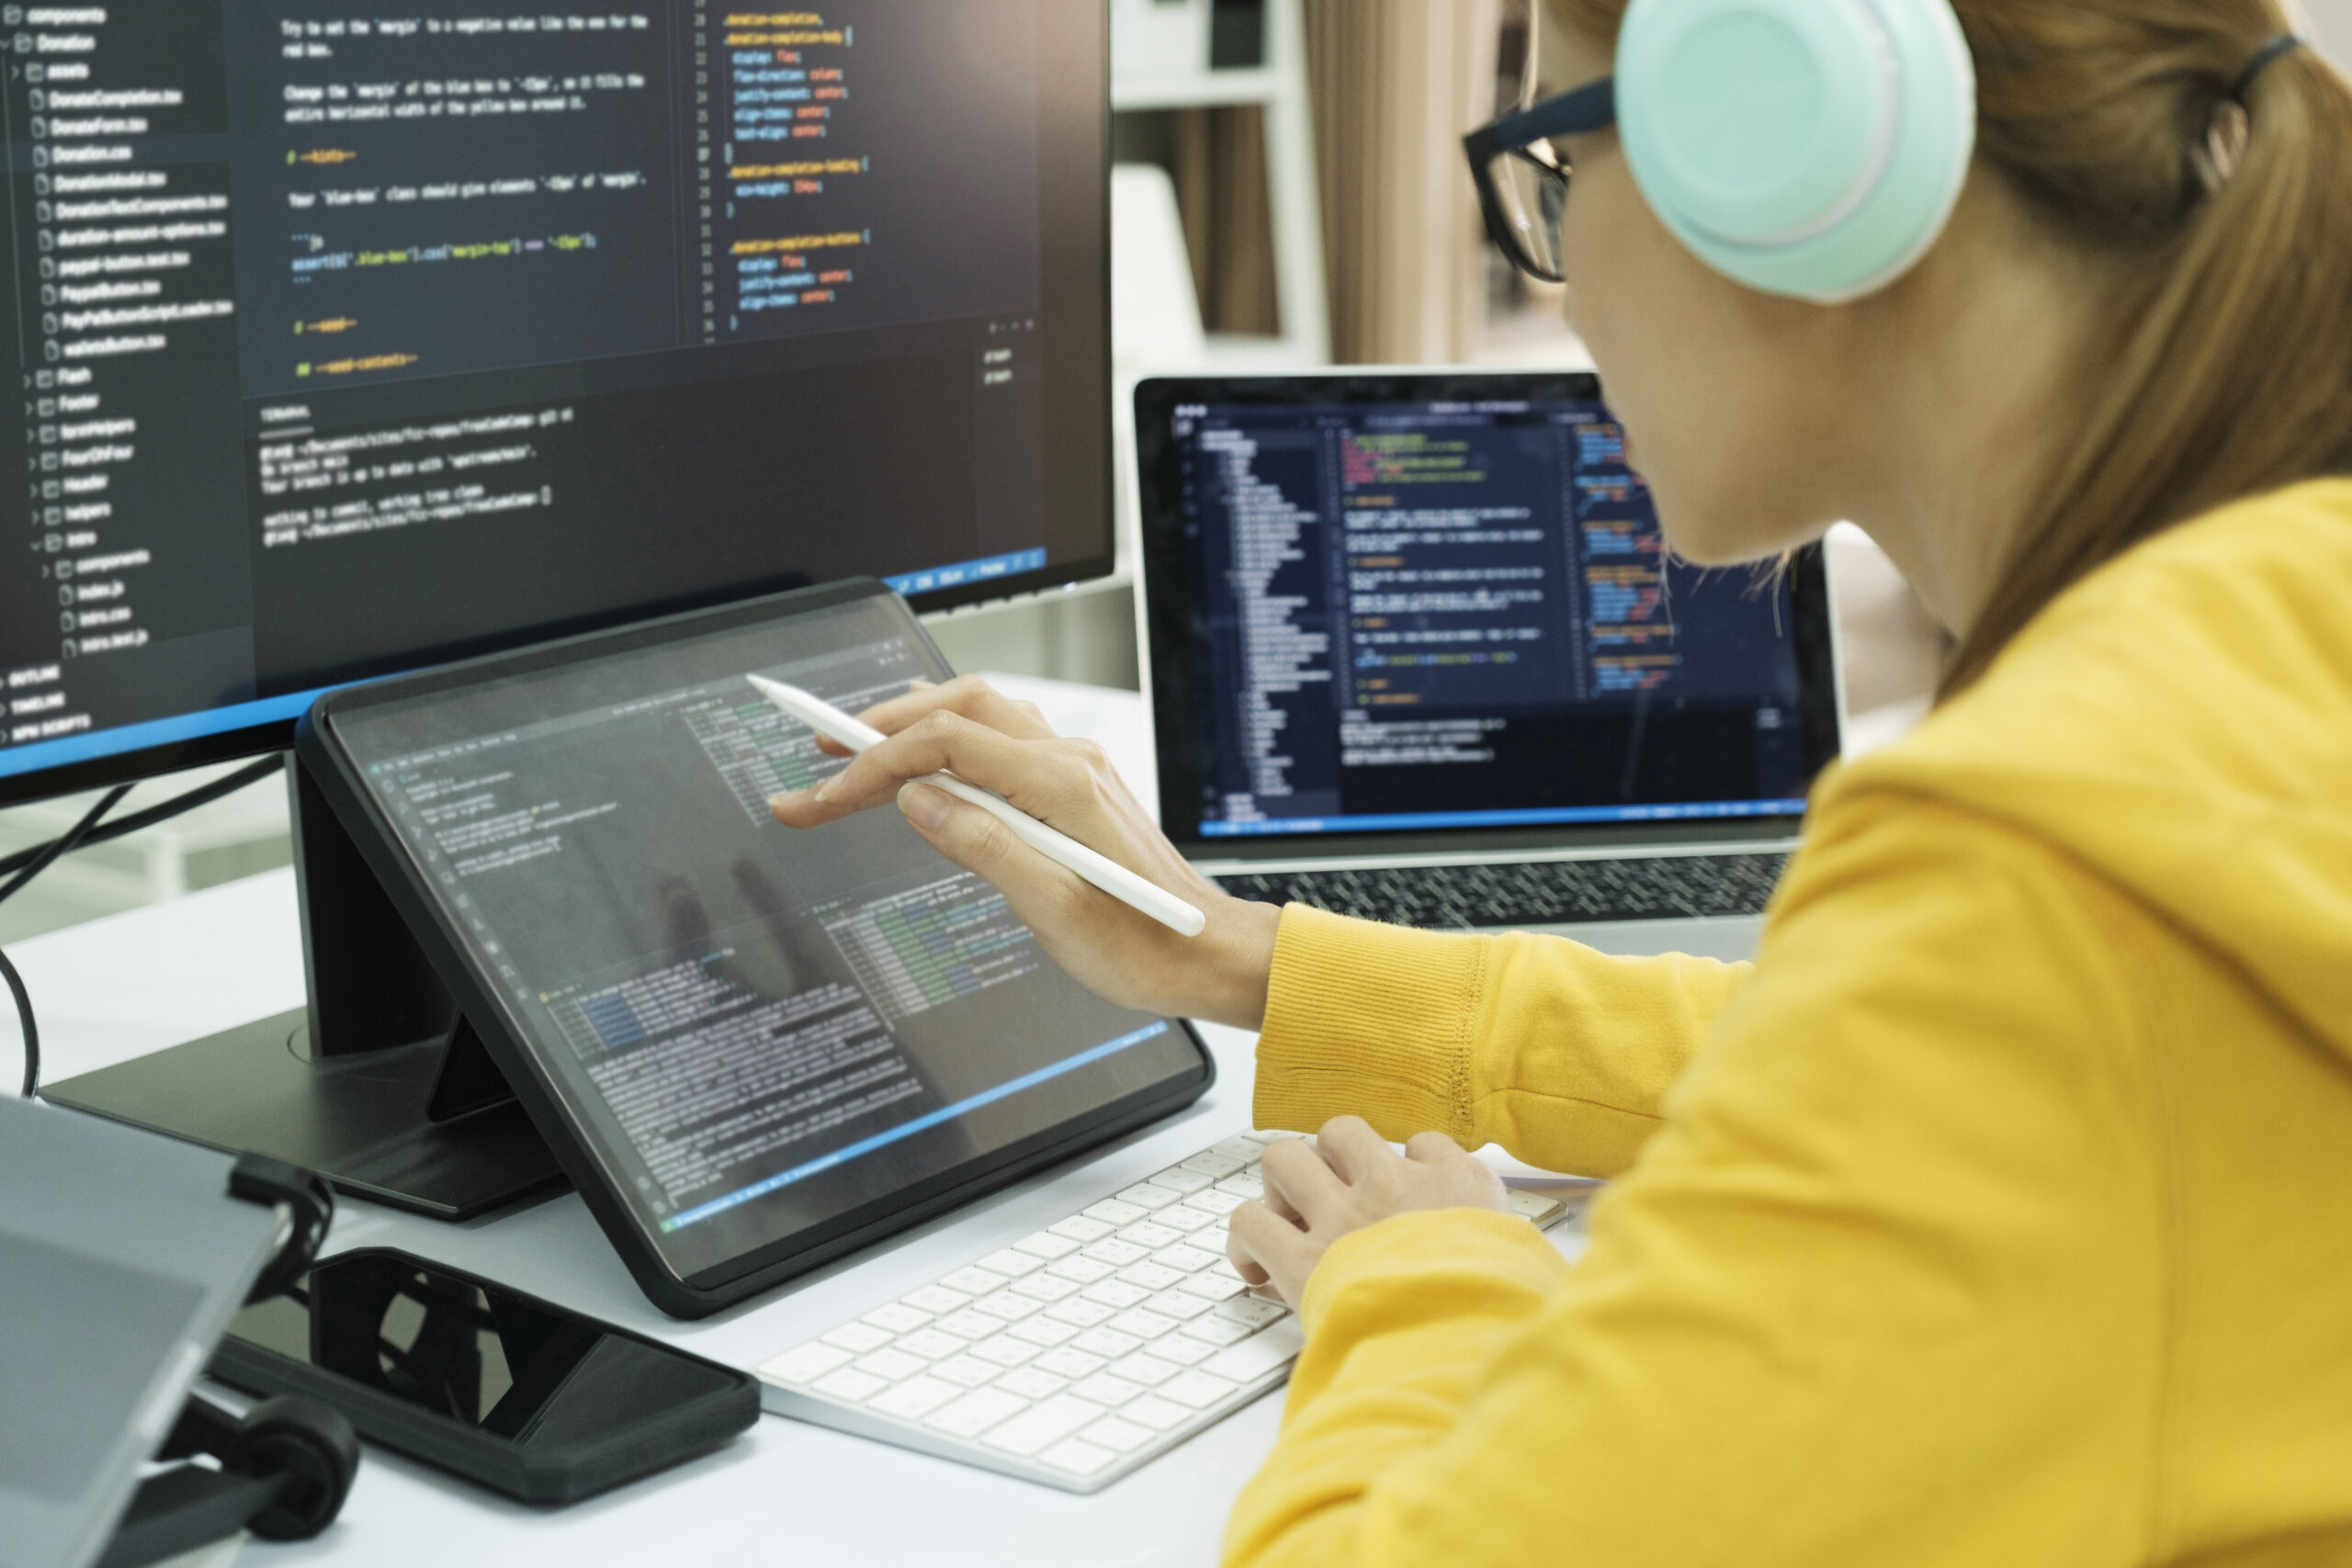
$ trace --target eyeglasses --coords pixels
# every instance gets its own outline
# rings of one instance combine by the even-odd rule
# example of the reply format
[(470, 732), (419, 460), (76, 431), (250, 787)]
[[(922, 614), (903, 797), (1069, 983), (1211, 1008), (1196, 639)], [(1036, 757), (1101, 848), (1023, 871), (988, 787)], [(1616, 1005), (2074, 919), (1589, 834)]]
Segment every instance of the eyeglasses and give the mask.
[(1464, 150), (1470, 162), (1487, 232), (1505, 255), (1522, 271), (1549, 283), (1565, 281), (1560, 230), (1572, 169), (1552, 142), (1555, 138), (1599, 130), (1615, 123), (1614, 78), (1603, 78), (1501, 118), (1464, 138)]

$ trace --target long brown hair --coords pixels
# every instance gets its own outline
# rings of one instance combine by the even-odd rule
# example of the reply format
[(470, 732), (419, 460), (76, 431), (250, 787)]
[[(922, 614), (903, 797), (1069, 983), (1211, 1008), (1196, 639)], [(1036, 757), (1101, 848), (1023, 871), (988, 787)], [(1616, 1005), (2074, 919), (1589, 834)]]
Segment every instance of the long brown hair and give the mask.
[[(2059, 234), (2126, 264), (2092, 370), (2073, 404), (2078, 432), (2040, 489), (2041, 500), (1943, 678), (1946, 696), (1970, 684), (2046, 604), (2084, 576), (2150, 536), (2230, 502), (2323, 474), (2352, 472), (2352, 87), (2308, 49), (2275, 60), (2245, 94), (2246, 139), (2233, 170), (2216, 167), (2209, 140), (2241, 70), (2289, 24), (2273, 0), (1951, 0), (1974, 56), (1979, 81), (1978, 163), (2003, 176)], [(1597, 40), (1613, 39), (1626, 0), (1546, 0), (1555, 17)]]

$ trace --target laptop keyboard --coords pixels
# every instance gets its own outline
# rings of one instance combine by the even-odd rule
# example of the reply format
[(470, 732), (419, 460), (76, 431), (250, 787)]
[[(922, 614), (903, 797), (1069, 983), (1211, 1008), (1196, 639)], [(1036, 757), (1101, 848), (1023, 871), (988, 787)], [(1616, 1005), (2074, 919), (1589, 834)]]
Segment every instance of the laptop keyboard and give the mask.
[(1401, 925), (1442, 929), (1494, 928), (1684, 917), (1760, 915), (1786, 863), (1785, 853), (1746, 853), (1228, 874), (1216, 878), (1227, 891), (1243, 898), (1279, 905), (1295, 902), (1342, 915)]

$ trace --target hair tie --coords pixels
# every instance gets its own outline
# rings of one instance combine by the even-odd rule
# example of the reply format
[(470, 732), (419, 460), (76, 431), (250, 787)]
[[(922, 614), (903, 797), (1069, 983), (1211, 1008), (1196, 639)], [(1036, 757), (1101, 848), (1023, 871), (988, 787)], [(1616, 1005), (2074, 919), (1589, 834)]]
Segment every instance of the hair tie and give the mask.
[(2229, 88), (2224, 96), (2241, 105), (2246, 104), (2246, 96), (2261, 74), (2278, 59), (2302, 47), (2302, 40), (2294, 34), (2283, 34), (2270, 39), (2259, 49), (2242, 70)]

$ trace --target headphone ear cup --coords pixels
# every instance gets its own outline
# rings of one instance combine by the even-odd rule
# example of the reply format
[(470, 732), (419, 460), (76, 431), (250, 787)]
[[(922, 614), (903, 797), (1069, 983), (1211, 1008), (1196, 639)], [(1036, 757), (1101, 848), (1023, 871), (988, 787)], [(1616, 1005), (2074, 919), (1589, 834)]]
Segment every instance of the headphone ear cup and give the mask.
[(1940, 235), (1964, 185), (1974, 143), (1976, 102), (1973, 65), (1951, 0), (1632, 0), (1621, 32), (1616, 64), (1618, 125), (1634, 179), (1663, 222), (1702, 260), (1736, 281), (1766, 292), (1833, 304), (1875, 292), (1906, 272)]
[(253, 1477), (284, 1476), (277, 1496), (247, 1524), (255, 1535), (270, 1540), (308, 1540), (319, 1534), (337, 1517), (353, 1483), (360, 1459), (356, 1433), (344, 1415), (317, 1401), (299, 1396), (278, 1396), (255, 1404), (243, 1420), (223, 1460), (228, 1469)]

